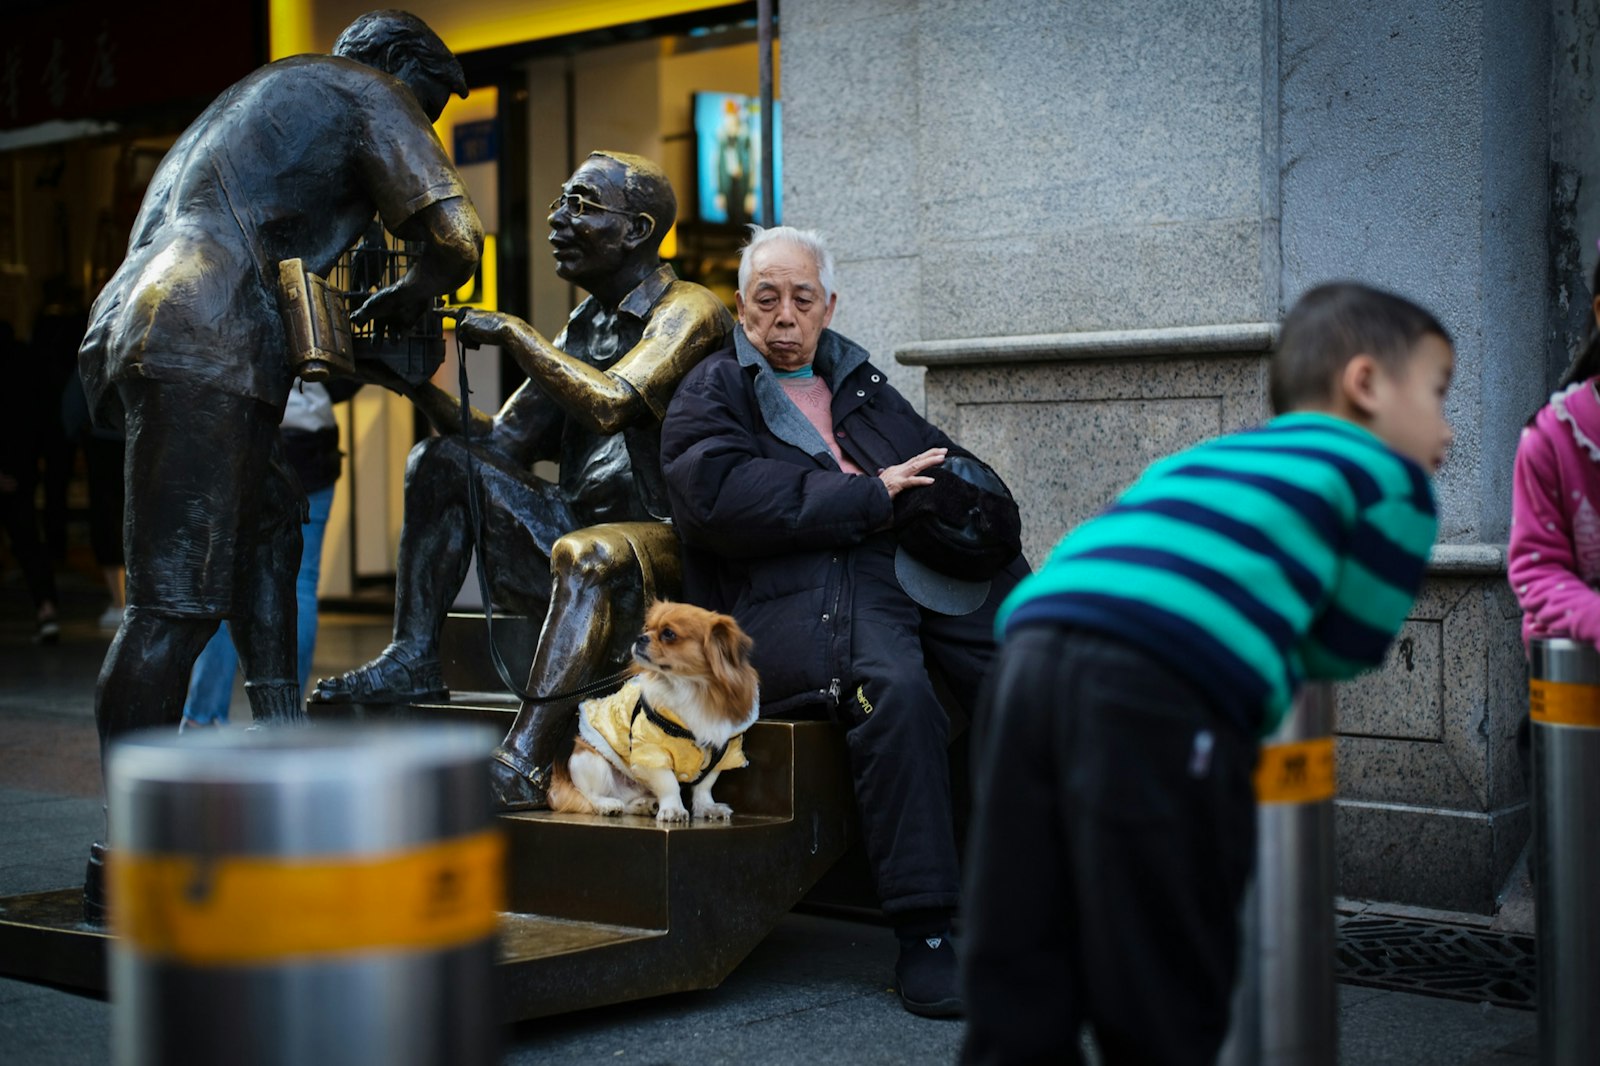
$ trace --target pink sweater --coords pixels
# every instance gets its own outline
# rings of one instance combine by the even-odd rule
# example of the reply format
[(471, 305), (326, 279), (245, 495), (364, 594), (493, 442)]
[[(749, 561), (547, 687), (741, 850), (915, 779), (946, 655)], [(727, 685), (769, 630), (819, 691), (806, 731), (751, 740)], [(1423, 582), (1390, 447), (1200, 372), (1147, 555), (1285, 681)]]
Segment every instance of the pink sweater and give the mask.
[(863, 474), (863, 470), (843, 453), (836, 440), (831, 412), (832, 394), (823, 378), (819, 376), (780, 379), (785, 392), (817, 430), (843, 471), (852, 474)]
[(1515, 458), (1508, 576), (1523, 612), (1523, 637), (1562, 636), (1600, 645), (1600, 513), (1600, 399), (1593, 378), (1555, 395), (1522, 433)]

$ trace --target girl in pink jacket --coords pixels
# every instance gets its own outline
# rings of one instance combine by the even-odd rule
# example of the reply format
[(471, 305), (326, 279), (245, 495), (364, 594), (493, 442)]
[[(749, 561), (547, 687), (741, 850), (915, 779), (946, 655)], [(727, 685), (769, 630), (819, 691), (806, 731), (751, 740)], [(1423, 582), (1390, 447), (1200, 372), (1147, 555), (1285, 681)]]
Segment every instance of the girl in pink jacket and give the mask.
[(1600, 646), (1600, 492), (1600, 292), (1600, 267), (1598, 263), (1592, 285), (1594, 318), (1586, 346), (1567, 371), (1552, 398), (1522, 431), (1516, 454), (1513, 479), (1512, 519), (1508, 557), (1508, 576), (1523, 613), (1523, 638), (1560, 636)]

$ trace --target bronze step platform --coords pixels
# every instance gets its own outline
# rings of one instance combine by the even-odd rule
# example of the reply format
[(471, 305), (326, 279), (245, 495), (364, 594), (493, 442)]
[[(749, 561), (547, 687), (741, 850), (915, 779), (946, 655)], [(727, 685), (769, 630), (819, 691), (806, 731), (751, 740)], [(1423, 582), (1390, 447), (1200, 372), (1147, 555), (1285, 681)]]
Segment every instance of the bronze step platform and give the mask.
[[(662, 827), (651, 818), (524, 812), (499, 817), (508, 842), (507, 912), (501, 916), (499, 953), (503, 1018), (518, 1020), (719, 985), (850, 846), (858, 836), (842, 733), (825, 722), (759, 722), (744, 738), (750, 766), (721, 777), (716, 796), (737, 812), (731, 822)], [(11, 976), (104, 993), (109, 935), (80, 922), (80, 888), (0, 898), (0, 971)], [(479, 694), (459, 694), (446, 705), (342, 708), (339, 717), (476, 720), (505, 729), (516, 702)]]

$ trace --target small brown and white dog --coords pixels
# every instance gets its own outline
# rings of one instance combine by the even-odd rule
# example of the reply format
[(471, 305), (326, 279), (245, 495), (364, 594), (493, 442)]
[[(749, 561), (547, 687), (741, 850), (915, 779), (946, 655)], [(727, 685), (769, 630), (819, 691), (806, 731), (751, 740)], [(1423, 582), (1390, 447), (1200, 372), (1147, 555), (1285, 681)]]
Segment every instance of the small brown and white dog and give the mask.
[(584, 701), (579, 707), (579, 734), (569, 761), (554, 768), (549, 803), (554, 812), (654, 814), (660, 823), (689, 821), (679, 786), (692, 784), (692, 813), (695, 818), (728, 820), (733, 812), (728, 805), (713, 801), (711, 790), (722, 771), (747, 766), (740, 737), (759, 717), (758, 677), (748, 658), (752, 642), (731, 617), (686, 604), (658, 601), (649, 607), (643, 633), (634, 644), (630, 678), (616, 694)]

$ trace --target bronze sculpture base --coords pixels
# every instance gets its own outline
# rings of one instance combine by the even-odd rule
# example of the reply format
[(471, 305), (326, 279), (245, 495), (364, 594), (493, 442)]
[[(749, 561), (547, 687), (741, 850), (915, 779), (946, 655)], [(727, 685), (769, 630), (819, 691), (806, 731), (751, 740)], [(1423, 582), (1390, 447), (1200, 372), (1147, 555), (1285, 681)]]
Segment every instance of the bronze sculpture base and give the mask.
[[(855, 838), (855, 816), (842, 734), (829, 723), (760, 722), (745, 737), (750, 766), (724, 778), (719, 793), (737, 811), (732, 821), (663, 828), (652, 818), (555, 814), (545, 811), (502, 816), (498, 821), (508, 841), (508, 911), (501, 915), (498, 948), (503, 991), (501, 1017), (520, 1020), (669, 993), (717, 986), (842, 855)], [(81, 922), (81, 891), (74, 887), (0, 899), (0, 973), (103, 994), (110, 934)], [(352, 704), (333, 716), (372, 718), (421, 717), (505, 722), (516, 707), (511, 701), (370, 708)], [(330, 717), (331, 708), (315, 708), (319, 717)]]

